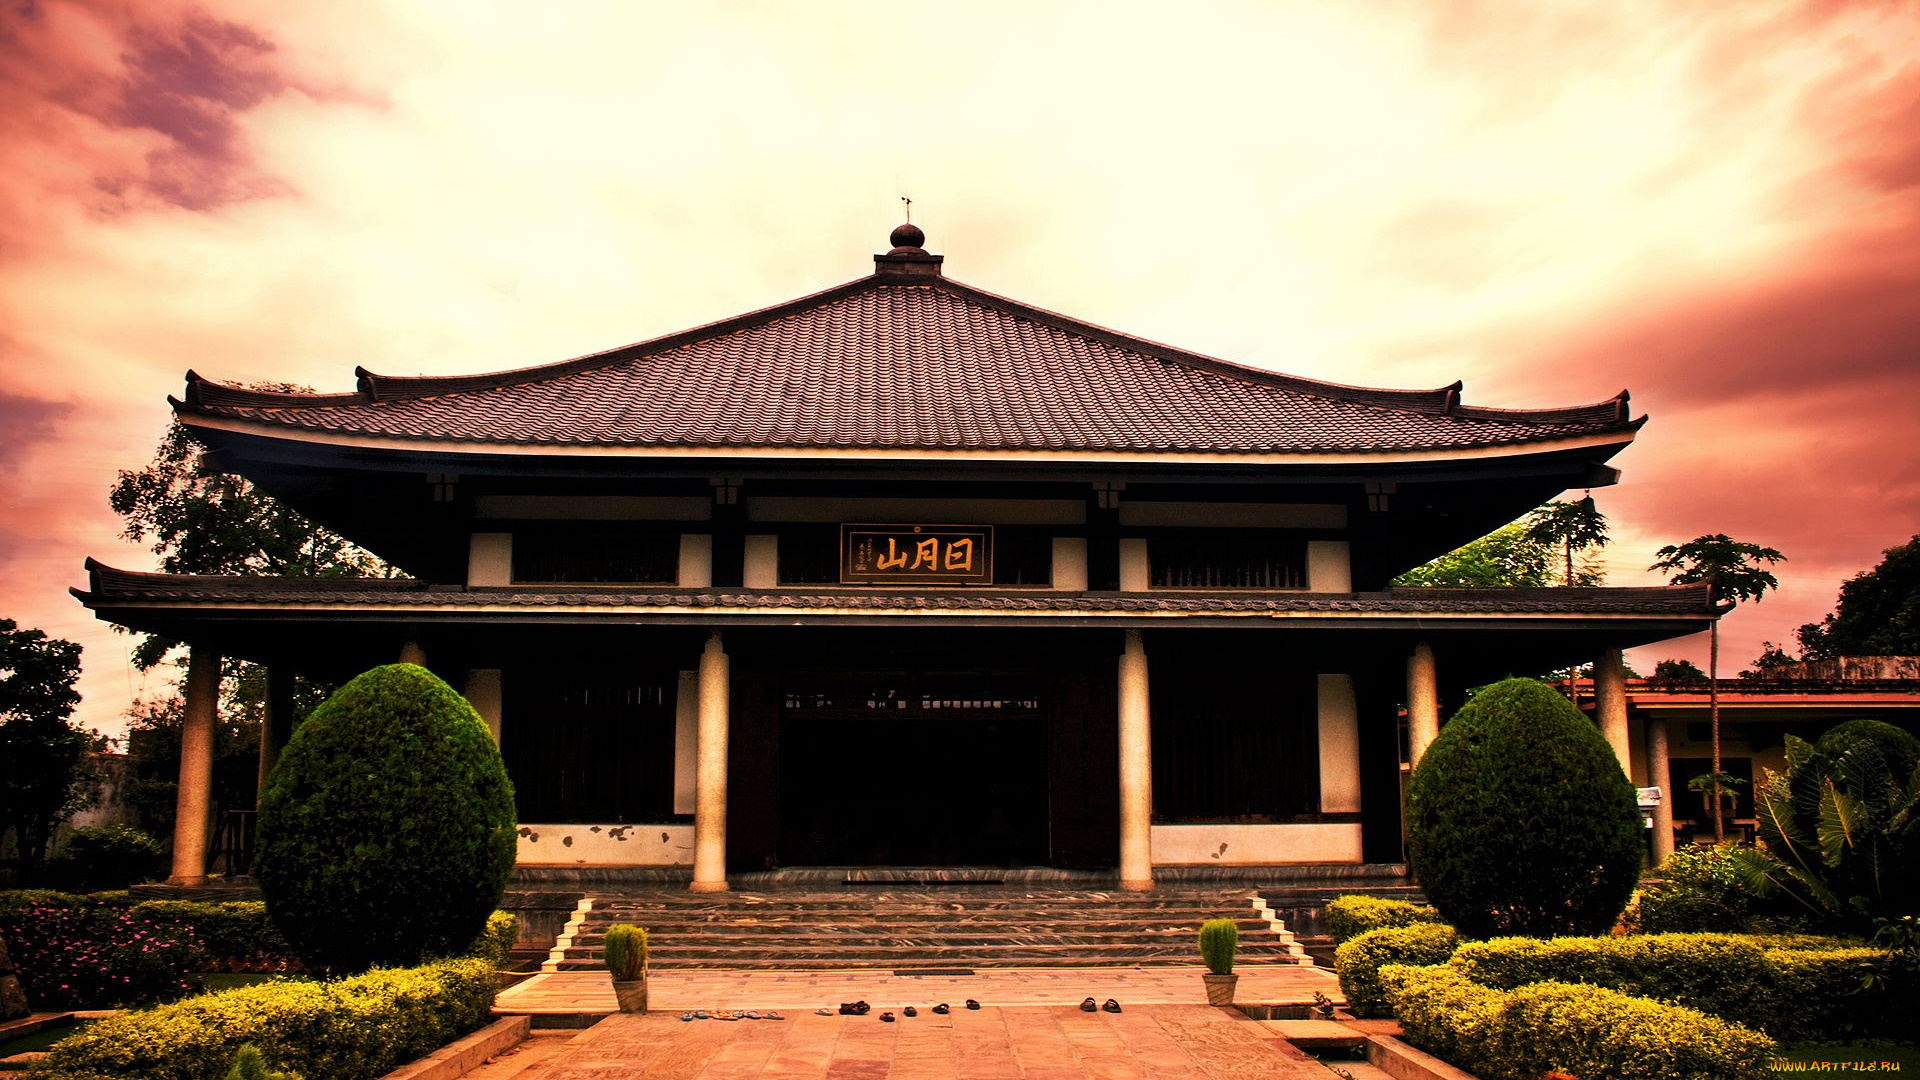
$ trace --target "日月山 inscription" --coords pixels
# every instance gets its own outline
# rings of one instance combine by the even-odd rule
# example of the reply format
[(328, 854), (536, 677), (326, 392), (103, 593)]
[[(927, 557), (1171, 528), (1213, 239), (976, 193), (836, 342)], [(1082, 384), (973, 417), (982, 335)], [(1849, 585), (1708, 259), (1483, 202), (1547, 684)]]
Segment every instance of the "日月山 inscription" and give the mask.
[(992, 526), (958, 526), (843, 524), (841, 528), (841, 582), (847, 584), (990, 584), (992, 580)]

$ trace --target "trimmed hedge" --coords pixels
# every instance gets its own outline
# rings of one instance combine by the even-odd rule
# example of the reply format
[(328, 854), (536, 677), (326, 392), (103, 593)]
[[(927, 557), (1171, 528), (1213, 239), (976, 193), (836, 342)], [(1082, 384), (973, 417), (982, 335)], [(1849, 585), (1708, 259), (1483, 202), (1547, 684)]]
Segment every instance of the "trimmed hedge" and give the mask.
[(1534, 680), (1508, 679), (1482, 689), (1443, 726), (1411, 775), (1407, 798), (1407, 854), (1410, 871), (1434, 907), (1466, 937), (1481, 939), (1509, 933), (1545, 937), (1610, 931), (1637, 883), (1645, 840), (1634, 789), (1598, 728), (1556, 691)]
[(28, 1075), (37, 1080), (115, 1080), (135, 1076), (148, 1080), (196, 1080), (225, 1075), (242, 1044), (255, 1044), (271, 1067), (327, 1080), (372, 1080), (484, 1025), (497, 987), (494, 967), (485, 959), (445, 960), (409, 969), (381, 969), (333, 982), (279, 981), (199, 996), (169, 1005), (108, 1018), (60, 1041)]
[(374, 668), (346, 683), (297, 727), (260, 796), (255, 874), (275, 925), (309, 968), (351, 973), (378, 964), (407, 964), (456, 951), (481, 931), (502, 897), (516, 854), (514, 794), (496, 743), (471, 705), (423, 666), (397, 664)]
[(1367, 931), (1430, 922), (1439, 923), (1444, 921), (1438, 912), (1430, 906), (1415, 904), (1407, 901), (1355, 894), (1336, 897), (1325, 906), (1325, 919), (1333, 944), (1337, 946)]
[(290, 948), (272, 924), (263, 902), (247, 901), (212, 903), (188, 901), (154, 900), (137, 903), (132, 913), (192, 935), (200, 940), (202, 971), (286, 971), (298, 968)]
[(1379, 979), (1379, 970), (1386, 965), (1433, 965), (1445, 963), (1454, 952), (1459, 940), (1455, 931), (1444, 923), (1425, 922), (1366, 931), (1339, 946), (1335, 955), (1338, 978), (1350, 1011), (1361, 1017), (1387, 1015), (1389, 1011), (1385, 994)]
[(1692, 1009), (1632, 997), (1606, 988), (1548, 982), (1534, 983), (1509, 992), (1480, 986), (1456, 968), (1388, 965), (1378, 975), (1408, 1041), (1486, 1080), (1532, 1080), (1557, 1069), (1581, 1077), (1606, 1077), (1615, 1080), (1766, 1080), (1773, 1045), (1765, 1035)]
[(1544, 940), (1508, 938), (1462, 944), (1446, 964), (1478, 984), (1502, 991), (1551, 980), (1600, 986), (1636, 997), (1669, 1001), (1754, 1028), (1785, 1041), (1836, 1040), (1892, 1031), (1913, 1006), (1913, 987), (1877, 995), (1857, 994), (1869, 974), (1888, 974), (1892, 957), (1884, 950), (1833, 939), (1705, 934), (1661, 934)]
[(31, 1006), (43, 1010), (134, 1006), (172, 1000), (197, 990), (199, 942), (189, 931), (134, 912), (123, 894), (79, 896), (40, 889), (0, 893), (0, 936), (7, 940), (11, 959)]

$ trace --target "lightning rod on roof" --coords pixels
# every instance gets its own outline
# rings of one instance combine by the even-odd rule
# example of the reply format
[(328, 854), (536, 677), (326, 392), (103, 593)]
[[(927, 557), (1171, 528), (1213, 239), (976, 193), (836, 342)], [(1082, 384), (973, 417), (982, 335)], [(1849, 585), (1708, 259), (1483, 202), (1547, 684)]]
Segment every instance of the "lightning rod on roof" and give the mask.
[(902, 195), (901, 199), (905, 208), (905, 219), (907, 223), (911, 223), (911, 198)]

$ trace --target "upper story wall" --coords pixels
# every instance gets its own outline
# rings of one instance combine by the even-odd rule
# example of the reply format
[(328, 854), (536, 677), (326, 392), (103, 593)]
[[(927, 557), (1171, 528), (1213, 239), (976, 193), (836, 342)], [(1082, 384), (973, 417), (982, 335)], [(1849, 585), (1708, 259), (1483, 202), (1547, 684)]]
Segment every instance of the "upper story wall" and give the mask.
[[(1338, 502), (1238, 502), (1198, 500), (1129, 500), (1111, 493), (1086, 499), (964, 497), (747, 495), (732, 503), (677, 496), (484, 496), (475, 500), (468, 541), (466, 585), (480, 587), (530, 583), (663, 585), (681, 587), (924, 589), (979, 587), (1046, 590), (1350, 592), (1353, 588), (1349, 507)], [(843, 583), (842, 525), (990, 527), (991, 561), (971, 584), (937, 581)]]

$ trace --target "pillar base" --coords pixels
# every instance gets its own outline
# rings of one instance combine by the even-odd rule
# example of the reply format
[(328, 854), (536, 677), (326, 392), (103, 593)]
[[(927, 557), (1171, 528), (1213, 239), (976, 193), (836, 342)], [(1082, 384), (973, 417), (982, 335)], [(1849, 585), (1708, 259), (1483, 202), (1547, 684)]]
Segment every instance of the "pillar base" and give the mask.
[(1123, 880), (1118, 885), (1124, 891), (1151, 891), (1157, 886), (1153, 878)]
[(166, 885), (174, 887), (202, 887), (207, 885), (209, 879), (205, 876), (176, 876), (167, 878)]
[(706, 881), (696, 880), (689, 883), (689, 891), (700, 893), (715, 893), (731, 891), (729, 884), (726, 880), (714, 881)]

